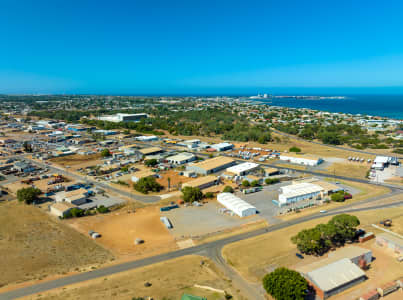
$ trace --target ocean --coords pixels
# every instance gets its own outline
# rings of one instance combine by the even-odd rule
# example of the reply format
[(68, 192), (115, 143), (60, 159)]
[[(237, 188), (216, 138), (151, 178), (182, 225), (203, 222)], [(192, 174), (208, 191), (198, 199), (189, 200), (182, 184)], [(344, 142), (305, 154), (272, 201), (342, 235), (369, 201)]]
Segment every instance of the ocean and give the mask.
[(386, 117), (396, 119), (403, 119), (403, 95), (339, 95), (347, 97), (346, 99), (334, 99), (312, 100), (306, 100), (287, 98), (259, 99), (258, 101), (276, 106), (299, 108), (307, 108), (324, 111), (346, 113), (368, 115)]

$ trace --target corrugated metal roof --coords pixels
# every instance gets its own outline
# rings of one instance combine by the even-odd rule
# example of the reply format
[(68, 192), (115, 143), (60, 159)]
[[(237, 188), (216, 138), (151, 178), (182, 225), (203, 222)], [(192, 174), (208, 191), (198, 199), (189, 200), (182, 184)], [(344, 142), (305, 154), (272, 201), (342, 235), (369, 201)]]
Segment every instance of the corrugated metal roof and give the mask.
[(191, 166), (195, 166), (205, 170), (208, 171), (215, 169), (228, 164), (234, 162), (234, 160), (230, 158), (222, 156), (218, 156), (218, 157), (213, 158), (197, 163), (192, 164)]
[(358, 266), (351, 262), (348, 258), (342, 259), (322, 267), (307, 273), (306, 276), (319, 288), (324, 291), (329, 291), (365, 276), (365, 274)]
[(295, 197), (308, 194), (324, 191), (324, 190), (325, 189), (318, 185), (309, 183), (297, 183), (299, 184), (295, 184), (287, 186), (281, 187), (282, 193), (283, 196), (289, 198)]

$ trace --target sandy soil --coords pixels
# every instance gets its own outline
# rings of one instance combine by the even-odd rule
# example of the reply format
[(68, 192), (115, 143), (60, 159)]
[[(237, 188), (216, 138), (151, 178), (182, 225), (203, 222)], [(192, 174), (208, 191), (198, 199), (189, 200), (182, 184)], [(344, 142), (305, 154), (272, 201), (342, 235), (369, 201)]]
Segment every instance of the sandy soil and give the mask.
[[(67, 221), (70, 226), (85, 234), (91, 229), (100, 233), (103, 236), (95, 241), (107, 249), (119, 258), (123, 259), (136, 257), (137, 258), (155, 255), (164, 252), (175, 250), (177, 246), (174, 239), (160, 220), (159, 207), (151, 206), (138, 209), (134, 212), (128, 213), (128, 208), (123, 208), (106, 215), (98, 215), (77, 219), (72, 219)], [(142, 238), (146, 243), (139, 245), (134, 245), (135, 238)]]
[[(241, 300), (235, 289), (231, 286), (231, 282), (221, 273), (213, 263), (204, 257), (196, 256), (187, 256), (180, 258), (164, 262), (138, 269), (117, 274), (108, 277), (96, 279), (91, 281), (73, 285), (43, 293), (39, 295), (26, 297), (21, 299), (40, 299), (44, 300), (57, 299), (76, 300), (83, 299), (87, 300), (110, 299), (122, 299), (129, 300), (135, 297), (142, 297), (151, 296), (155, 299), (179, 299), (185, 293), (206, 297), (210, 300), (216, 300), (223, 299), (223, 294), (193, 287), (196, 284), (207, 286), (226, 291), (232, 295), (234, 299)], [(145, 282), (149, 282), (153, 285), (149, 287), (143, 286)], [(205, 262), (201, 267), (201, 261)]]
[(93, 166), (102, 163), (101, 156), (102, 155), (100, 153), (89, 155), (81, 155), (77, 154), (66, 156), (54, 158), (48, 160), (60, 166), (65, 167), (67, 166), (71, 168), (72, 172), (80, 168), (85, 168), (89, 166)]
[(0, 286), (8, 284), (44, 278), (56, 274), (63, 274), (70, 271), (85, 269), (91, 266), (97, 266), (113, 258), (112, 254), (92, 241), (92, 240), (70, 228), (58, 220), (51, 217), (38, 208), (26, 205), (14, 201), (0, 204), (0, 255), (1, 259)]

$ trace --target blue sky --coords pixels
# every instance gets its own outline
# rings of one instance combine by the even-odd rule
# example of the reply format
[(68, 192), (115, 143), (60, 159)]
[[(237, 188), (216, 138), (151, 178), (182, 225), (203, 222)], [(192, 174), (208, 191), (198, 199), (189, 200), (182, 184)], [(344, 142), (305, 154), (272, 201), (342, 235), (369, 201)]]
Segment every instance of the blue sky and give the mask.
[(370, 92), (403, 92), (403, 1), (350, 0), (346, 1), (274, 1), (266, 0), (258, 1), (214, 0), (155, 1), (51, 0), (1, 0), (0, 5), (0, 93), (102, 93), (125, 94), (185, 94), (281, 92), (293, 91)]

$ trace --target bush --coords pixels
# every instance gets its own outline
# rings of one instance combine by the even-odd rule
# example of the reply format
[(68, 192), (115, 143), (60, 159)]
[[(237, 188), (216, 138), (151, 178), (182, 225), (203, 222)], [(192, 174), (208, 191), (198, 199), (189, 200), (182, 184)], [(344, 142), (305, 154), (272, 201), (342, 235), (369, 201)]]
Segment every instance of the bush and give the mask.
[(345, 191), (338, 191), (340, 192), (333, 193), (331, 196), (331, 200), (335, 202), (343, 202), (345, 201), (344, 192)]
[(102, 205), (97, 208), (97, 212), (103, 214), (108, 213), (110, 210), (106, 207), (103, 205)]
[(295, 147), (291, 147), (289, 150), (289, 152), (293, 152), (297, 153), (301, 152), (301, 149), (297, 147), (293, 146)]
[(251, 187), (256, 187), (260, 185), (258, 181), (257, 180), (253, 180), (250, 184)]
[(156, 181), (154, 177), (144, 177), (146, 178), (141, 178), (138, 182), (133, 185), (134, 189), (142, 193), (146, 194), (149, 192), (159, 192), (163, 187), (157, 182)]
[(233, 193), (234, 191), (234, 189), (230, 186), (225, 186), (223, 190), (223, 192), (228, 193)]
[(183, 199), (186, 202), (191, 202), (198, 201), (202, 200), (203, 196), (203, 194), (198, 187), (186, 187), (182, 189)]
[(20, 202), (24, 202), (27, 204), (32, 204), (36, 199), (37, 201), (38, 197), (41, 193), (41, 192), (39, 189), (31, 187), (27, 187), (29, 188), (23, 188), (18, 190), (17, 193), (17, 198)]
[(250, 187), (250, 182), (248, 180), (244, 180), (243, 182), (242, 180), (242, 186), (245, 187)]
[(157, 165), (158, 163), (157, 159), (150, 159), (145, 161), (145, 165), (148, 167), (153, 167)]
[(104, 157), (110, 157), (112, 155), (110, 151), (108, 150), (110, 149), (103, 149), (101, 152), (101, 156)]
[(308, 283), (302, 275), (296, 271), (285, 268), (281, 267), (283, 268), (278, 268), (274, 271), (264, 276), (263, 281), (263, 286), (267, 293), (277, 300), (304, 300), (307, 293)]
[(65, 218), (75, 218), (84, 216), (85, 214), (84, 210), (83, 210), (79, 208), (75, 207), (73, 208), (67, 213), (66, 214), (64, 217)]
[(274, 184), (279, 182), (281, 181), (277, 178), (266, 178), (265, 181), (266, 184), (271, 185), (269, 184)]
[(207, 198), (213, 198), (214, 197), (214, 193), (212, 192), (209, 192), (205, 193), (204, 197)]

